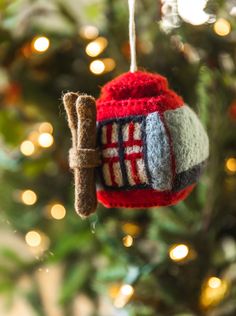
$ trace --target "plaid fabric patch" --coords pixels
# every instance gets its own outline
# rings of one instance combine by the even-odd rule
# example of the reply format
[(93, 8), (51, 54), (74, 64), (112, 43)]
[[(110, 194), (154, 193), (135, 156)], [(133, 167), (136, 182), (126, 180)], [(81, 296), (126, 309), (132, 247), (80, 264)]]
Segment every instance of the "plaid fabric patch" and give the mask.
[(118, 188), (129, 187), (140, 187), (149, 185), (149, 180), (147, 168), (145, 161), (144, 134), (144, 129), (145, 119), (139, 115), (138, 117), (126, 119), (121, 119), (113, 121), (103, 122), (100, 128), (100, 139), (102, 150), (102, 157), (103, 161), (102, 170), (102, 176), (105, 186)]

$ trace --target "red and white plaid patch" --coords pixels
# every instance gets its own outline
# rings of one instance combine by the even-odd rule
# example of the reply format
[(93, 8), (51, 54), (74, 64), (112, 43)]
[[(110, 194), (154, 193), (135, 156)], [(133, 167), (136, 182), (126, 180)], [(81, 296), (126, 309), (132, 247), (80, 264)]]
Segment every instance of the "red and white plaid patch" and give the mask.
[(148, 184), (148, 178), (147, 176), (144, 158), (142, 134), (141, 128), (142, 122), (123, 122), (125, 123), (119, 122), (112, 122), (102, 126), (101, 131), (102, 154), (103, 162), (102, 168), (104, 181), (107, 186), (123, 187), (124, 186), (134, 186), (142, 184)]

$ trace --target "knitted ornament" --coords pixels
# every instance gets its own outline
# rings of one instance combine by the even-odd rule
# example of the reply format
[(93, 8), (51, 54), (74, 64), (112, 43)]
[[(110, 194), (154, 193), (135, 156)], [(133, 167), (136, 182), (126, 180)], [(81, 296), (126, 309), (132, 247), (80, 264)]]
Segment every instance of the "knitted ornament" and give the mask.
[(129, 29), (131, 60), (130, 72), (126, 73), (111, 81), (102, 88), (101, 96), (96, 103), (92, 97), (71, 92), (64, 95), (63, 101), (65, 106), (72, 135), (72, 148), (69, 155), (70, 167), (74, 170), (75, 180), (75, 208), (80, 216), (87, 216), (96, 210), (97, 199), (107, 207), (124, 207), (137, 208), (172, 205), (187, 197), (196, 183), (203, 169), (209, 154), (209, 146), (207, 134), (196, 115), (183, 101), (176, 93), (169, 89), (167, 79), (157, 74), (137, 71), (135, 43), (135, 33), (134, 12), (135, 0), (128, 0), (130, 16)]
[(98, 168), (98, 177), (97, 196), (99, 201), (107, 207), (129, 207), (134, 208), (172, 205), (186, 198), (192, 190), (204, 167), (209, 154), (209, 146), (207, 134), (196, 115), (183, 101), (176, 93), (169, 89), (167, 79), (157, 74), (138, 71), (133, 73), (129, 72), (118, 77), (107, 84), (102, 89), (101, 96), (97, 101), (98, 143), (101, 152), (102, 166)]

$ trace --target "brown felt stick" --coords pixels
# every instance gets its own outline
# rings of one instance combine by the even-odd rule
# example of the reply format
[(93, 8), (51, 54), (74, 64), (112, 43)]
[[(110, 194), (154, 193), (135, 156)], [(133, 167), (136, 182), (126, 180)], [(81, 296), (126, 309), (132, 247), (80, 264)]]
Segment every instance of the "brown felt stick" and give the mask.
[[(77, 98), (76, 105), (76, 109), (78, 118), (77, 137), (77, 149), (92, 149), (96, 150), (96, 104), (94, 98), (86, 95), (82, 95)], [(79, 214), (83, 216), (87, 216), (96, 211), (97, 203), (95, 180), (95, 172), (94, 168), (88, 167), (90, 168), (80, 168), (79, 172), (75, 173), (76, 188), (75, 197), (75, 202), (76, 210)]]
[(78, 214), (82, 217), (86, 217), (95, 211), (97, 204), (95, 180), (95, 172), (94, 168), (100, 164), (100, 158), (99, 151), (96, 147), (96, 104), (94, 98), (90, 96), (84, 95), (79, 96), (77, 93), (66, 93), (63, 98), (64, 105), (67, 113), (69, 126), (72, 134), (72, 143), (73, 147), (70, 151), (70, 167), (74, 169), (75, 185), (75, 208)]
[(75, 148), (77, 147), (77, 117), (76, 106), (75, 106), (77, 98), (78, 98), (79, 94), (72, 92), (67, 92), (63, 97), (63, 101), (65, 109), (67, 113), (68, 120), (68, 124), (70, 128), (72, 135), (72, 147)]

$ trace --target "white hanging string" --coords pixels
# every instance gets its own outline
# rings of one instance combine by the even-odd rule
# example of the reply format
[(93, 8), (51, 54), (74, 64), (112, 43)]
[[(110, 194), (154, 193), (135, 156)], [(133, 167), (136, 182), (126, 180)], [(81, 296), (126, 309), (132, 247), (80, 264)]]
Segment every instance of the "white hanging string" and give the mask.
[(133, 72), (137, 71), (136, 51), (136, 41), (135, 22), (134, 18), (135, 12), (135, 0), (128, 0), (129, 8), (129, 33), (130, 51), (131, 58), (130, 67), (130, 72), (134, 73)]

